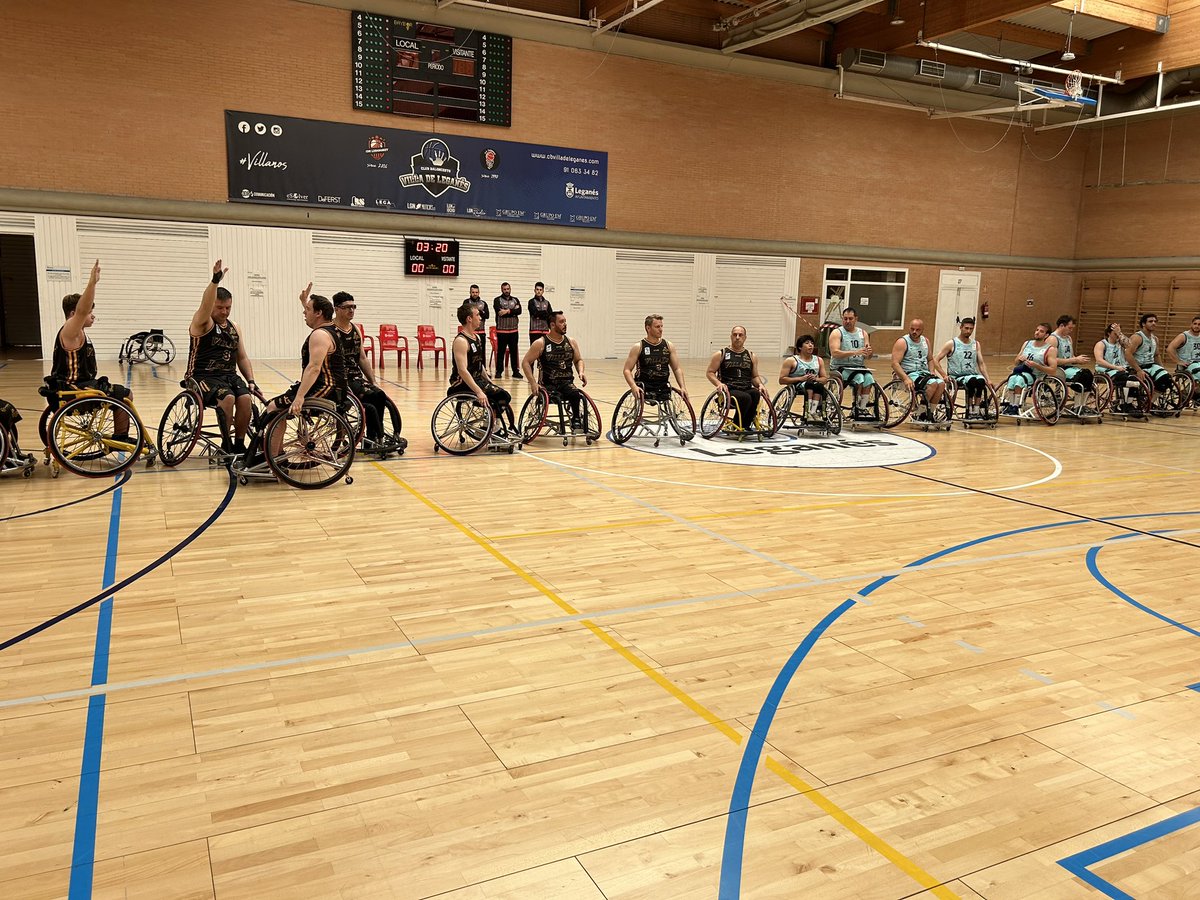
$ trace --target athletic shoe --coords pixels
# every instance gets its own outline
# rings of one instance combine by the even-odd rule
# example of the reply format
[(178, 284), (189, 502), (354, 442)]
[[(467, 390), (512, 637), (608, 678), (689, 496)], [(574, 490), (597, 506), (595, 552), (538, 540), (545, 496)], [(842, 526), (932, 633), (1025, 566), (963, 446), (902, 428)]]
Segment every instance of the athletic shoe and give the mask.
[(1019, 414), (1019, 408), (1014, 404), (1008, 404), (1003, 407), (1003, 414), (1009, 416), (1015, 416)]

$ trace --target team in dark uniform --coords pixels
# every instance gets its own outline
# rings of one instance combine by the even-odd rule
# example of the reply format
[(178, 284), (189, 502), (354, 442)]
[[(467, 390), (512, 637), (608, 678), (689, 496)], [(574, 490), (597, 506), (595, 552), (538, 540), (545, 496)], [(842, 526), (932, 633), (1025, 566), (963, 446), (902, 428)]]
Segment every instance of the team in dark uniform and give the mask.
[(486, 374), (484, 342), (477, 333), (482, 321), (478, 308), (468, 301), (458, 308), (457, 317), (463, 329), (454, 339), (452, 344), (450, 381), (448, 395), (473, 395), (480, 403), (489, 405), (501, 423), (506, 420), (510, 429), (515, 429), (515, 420), (511, 405), (511, 394), (496, 385)]
[(527, 310), (529, 315), (528, 334), (531, 347), (536, 340), (547, 334), (550, 329), (550, 318), (552, 311), (552, 305), (544, 296), (544, 282), (537, 281), (534, 288), (535, 296), (527, 302)]
[(663, 317), (658, 315), (648, 315), (645, 320), (646, 337), (632, 347), (627, 357), (623, 372), (626, 382), (638, 397), (654, 401), (665, 400), (670, 396), (670, 374), (674, 373), (679, 390), (686, 398), (687, 392), (675, 349), (663, 336)]
[[(544, 388), (552, 401), (562, 399), (569, 404), (573, 425), (578, 427), (580, 422), (582, 393), (574, 384), (574, 372), (578, 370), (582, 384), (587, 384), (583, 361), (577, 342), (566, 335), (567, 323), (565, 314), (560, 311), (551, 311), (547, 319), (548, 332), (533, 341), (522, 361), (522, 370), (532, 389)], [(538, 376), (534, 376), (533, 365), (536, 361), (538, 365)]]
[(320, 295), (310, 295), (312, 285), (310, 283), (300, 295), (306, 324), (312, 330), (302, 346), (301, 359), (303, 370), (301, 380), (290, 387), (284, 394), (269, 401), (267, 408), (269, 412), (289, 411), (299, 415), (305, 399), (324, 399), (340, 405), (347, 392), (345, 364), (337, 342), (336, 328), (332, 323), (335, 308), (329, 299)]
[[(194, 380), (199, 387), (204, 405), (221, 409), (226, 424), (232, 421), (234, 425), (235, 446), (231, 446), (228, 433), (224, 437), (227, 450), (244, 451), (246, 434), (252, 413), (250, 391), (257, 391), (252, 367), (237, 325), (229, 318), (232, 306), (232, 293), (218, 285), (228, 271), (219, 259), (214, 266), (211, 283), (206, 287), (200, 304), (189, 327), (190, 345), (188, 364), (185, 377)], [(245, 380), (238, 374), (239, 370), (245, 375)]]
[(388, 405), (386, 393), (376, 383), (373, 369), (363, 350), (361, 333), (353, 322), (357, 307), (353, 296), (346, 292), (339, 292), (333, 295), (335, 333), (345, 369), (347, 387), (362, 403), (366, 417), (366, 440), (377, 447), (383, 438), (383, 425), (385, 417), (390, 417), (393, 435), (399, 436), (401, 424), (397, 413)]
[(715, 386), (727, 390), (736, 407), (736, 424), (744, 430), (749, 430), (754, 426), (759, 400), (766, 399), (765, 388), (759, 375), (757, 356), (745, 347), (746, 329), (738, 324), (731, 330), (731, 342), (729, 346), (713, 354), (705, 377)]
[(496, 316), (497, 349), (495, 362), (497, 379), (503, 375), (506, 354), (510, 365), (513, 377), (520, 377), (518, 373), (518, 336), (519, 317), (521, 313), (521, 301), (511, 295), (511, 286), (506, 282), (501, 284), (501, 294), (494, 298), (493, 304)]

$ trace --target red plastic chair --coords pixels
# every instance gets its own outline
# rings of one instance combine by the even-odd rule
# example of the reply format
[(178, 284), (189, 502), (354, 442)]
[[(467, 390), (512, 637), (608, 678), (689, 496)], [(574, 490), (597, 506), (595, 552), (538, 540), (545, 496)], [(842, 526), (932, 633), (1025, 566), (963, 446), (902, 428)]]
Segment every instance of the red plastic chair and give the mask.
[(359, 331), (362, 342), (364, 355), (368, 356), (371, 360), (373, 366), (377, 365), (376, 356), (376, 345), (374, 336), (366, 336), (363, 324), (358, 324), (357, 327)]
[(440, 353), (443, 364), (447, 363), (445, 339), (436, 335), (434, 327), (427, 325), (417, 325), (418, 353), (418, 368), (423, 368), (423, 352), (428, 351), (433, 352), (435, 369), (438, 365), (438, 358)]
[(403, 357), (406, 369), (408, 367), (409, 349), (407, 337), (400, 335), (396, 325), (381, 325), (379, 333), (379, 366), (381, 373), (385, 367), (385, 353), (389, 351), (397, 351), (397, 369), (399, 366), (401, 357)]

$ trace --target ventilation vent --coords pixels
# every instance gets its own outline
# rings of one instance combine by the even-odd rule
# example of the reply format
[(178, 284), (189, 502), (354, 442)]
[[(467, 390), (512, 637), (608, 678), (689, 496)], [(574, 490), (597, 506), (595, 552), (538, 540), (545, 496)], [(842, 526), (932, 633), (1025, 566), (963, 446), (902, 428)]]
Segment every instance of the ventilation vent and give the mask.
[(79, 219), (76, 230), (81, 234), (117, 234), (125, 236), (144, 236), (162, 238), (170, 237), (207, 240), (209, 236), (208, 226), (173, 223), (115, 219)]
[(403, 248), (405, 239), (401, 236), (359, 233), (319, 232), (313, 232), (312, 239), (313, 245), (336, 246), (350, 246), (354, 247), (371, 246), (390, 248)]
[(946, 64), (940, 62), (928, 60), (920, 60), (916, 76), (937, 80), (942, 80), (945, 76), (947, 68)]
[(883, 70), (887, 61), (887, 57), (885, 53), (871, 50), (861, 49), (856, 51), (855, 59), (848, 68), (852, 71), (859, 72), (878, 72)]
[(1028, 83), (1036, 87), (1052, 90), (1056, 90), (1056, 85), (1049, 81), (1033, 78), (1029, 78)]
[(7, 231), (19, 233), (33, 233), (35, 225), (33, 214), (10, 213), (8, 212), (0, 212), (0, 231)]
[(622, 261), (656, 263), (667, 263), (691, 266), (694, 262), (694, 255), (665, 252), (629, 250), (623, 251), (619, 249), (616, 253), (616, 261)]
[(716, 262), (717, 266), (742, 266), (758, 268), (785, 268), (787, 264), (786, 258), (778, 257), (727, 256), (716, 256)]
[(985, 87), (1001, 88), (1002, 83), (1002, 77), (1001, 73), (979, 69), (976, 74), (976, 81), (978, 85)]
[(460, 241), (460, 247), (463, 254), (468, 252), (477, 253), (497, 253), (512, 257), (535, 257), (541, 259), (541, 246), (499, 243), (480, 241)]

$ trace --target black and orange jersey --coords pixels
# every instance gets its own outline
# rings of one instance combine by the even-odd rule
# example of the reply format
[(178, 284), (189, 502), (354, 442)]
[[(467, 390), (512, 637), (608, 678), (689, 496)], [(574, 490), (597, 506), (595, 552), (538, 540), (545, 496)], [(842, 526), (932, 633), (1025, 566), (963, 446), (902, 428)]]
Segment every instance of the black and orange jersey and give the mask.
[(344, 331), (335, 325), (336, 340), (344, 363), (347, 378), (354, 380), (363, 380), (365, 376), (361, 367), (360, 360), (362, 345), (361, 335), (357, 327), (353, 323), (348, 331)]
[(574, 350), (569, 339), (565, 337), (558, 343), (553, 342), (547, 333), (542, 339), (544, 346), (539, 358), (540, 379), (542, 384), (548, 388), (573, 383)]
[(655, 344), (643, 338), (637, 360), (635, 371), (635, 381), (645, 384), (662, 386), (668, 384), (670, 372), (670, 346), (668, 341), (664, 339)]
[[(325, 356), (319, 375), (306, 396), (314, 398), (341, 399), (346, 395), (346, 370), (338, 339), (337, 328), (331, 324), (314, 329), (325, 331), (334, 342), (333, 350)], [(307, 369), (310, 357), (309, 348), (311, 333), (302, 346), (301, 359), (303, 368)]]
[(186, 377), (201, 377), (207, 375), (224, 375), (236, 373), (240, 341), (240, 335), (234, 323), (228, 320), (223, 327), (213, 320), (208, 331), (201, 335), (190, 335), (189, 357)]
[(97, 380), (98, 374), (94, 346), (84, 333), (84, 344), (76, 350), (69, 350), (62, 344), (62, 327), (56, 335), (53, 352), (51, 376), (56, 379), (71, 384)]
[(753, 359), (750, 350), (735, 351), (727, 347), (722, 350), (721, 360), (717, 374), (720, 382), (730, 388), (745, 391), (750, 390), (753, 386)]
[[(476, 383), (482, 385), (485, 380), (484, 375), (484, 365), (485, 359), (482, 339), (477, 336), (471, 336), (461, 331), (454, 340), (462, 339), (467, 341), (467, 370)], [(463, 380), (458, 370), (456, 361), (451, 351), (451, 367), (450, 383), (452, 387), (461, 384)]]

